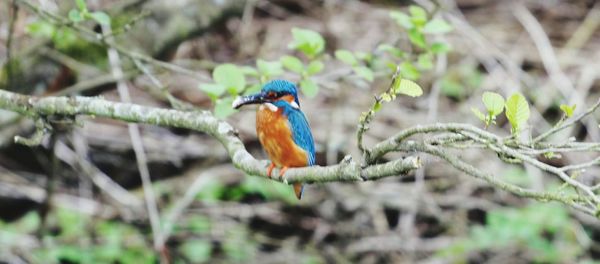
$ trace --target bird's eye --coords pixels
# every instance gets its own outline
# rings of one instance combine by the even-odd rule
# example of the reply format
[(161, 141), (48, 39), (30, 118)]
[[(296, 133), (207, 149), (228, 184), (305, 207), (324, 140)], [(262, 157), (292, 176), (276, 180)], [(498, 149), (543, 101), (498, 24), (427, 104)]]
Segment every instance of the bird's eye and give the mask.
[(273, 92), (270, 92), (266, 95), (270, 98), (276, 98), (277, 97), (277, 93)]

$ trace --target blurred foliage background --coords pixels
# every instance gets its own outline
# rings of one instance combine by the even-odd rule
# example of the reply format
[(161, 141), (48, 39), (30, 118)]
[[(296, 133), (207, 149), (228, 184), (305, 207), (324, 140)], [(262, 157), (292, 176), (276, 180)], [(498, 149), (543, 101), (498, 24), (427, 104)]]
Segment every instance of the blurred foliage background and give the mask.
[[(134, 104), (197, 110), (206, 109), (234, 124), (249, 151), (257, 158), (265, 158), (254, 131), (254, 110), (233, 111), (230, 106), (234, 96), (255, 91), (268, 79), (283, 78), (299, 83), (302, 107), (313, 129), (319, 166), (337, 164), (347, 153), (360, 158), (355, 135), (361, 113), (371, 108), (377, 112), (363, 141), (369, 146), (409, 126), (439, 122), (464, 122), (486, 127), (470, 109), (481, 107), (481, 94), (491, 90), (506, 97), (515, 92), (523, 93), (531, 105), (531, 117), (526, 130), (546, 129), (562, 119), (561, 104), (586, 110), (599, 96), (600, 5), (593, 1), (544, 1), (442, 0), (438, 1), (332, 0), (164, 0), (6, 1), (0, 3), (0, 87), (23, 94), (100, 96), (118, 102), (117, 81), (127, 84)], [(79, 117), (35, 148), (14, 143), (13, 136), (34, 134), (33, 121), (0, 110), (0, 263), (200, 263), (204, 262), (315, 263), (596, 263), (600, 257), (600, 221), (556, 203), (537, 202), (511, 195), (461, 173), (441, 161), (424, 156), (425, 168), (408, 175), (371, 182), (318, 184), (307, 186), (303, 200), (297, 202), (289, 185), (245, 175), (234, 168), (223, 148), (211, 137), (190, 131), (141, 125), (140, 129), (158, 212), (159, 230), (155, 230), (149, 221), (135, 155), (126, 124), (106, 119)], [(504, 180), (531, 189), (560, 188), (560, 182), (528, 166), (504, 164), (494, 155), (468, 148), (459, 154)], [(403, 77), (418, 83), (424, 90), (421, 97), (399, 97), (386, 91), (397, 65)], [(600, 138), (596, 115), (559, 136), (597, 142)], [(123, 76), (115, 76), (105, 40), (121, 47)], [(530, 25), (517, 10), (524, 6), (542, 26), (543, 39), (526, 29)], [(543, 162), (564, 165), (574, 160), (594, 158), (597, 154), (585, 153), (549, 158)], [(500, 114), (489, 131), (509, 136), (510, 121)], [(548, 67), (545, 38), (560, 68)], [(422, 90), (408, 87), (402, 94), (418, 96)], [(584, 171), (591, 177), (599, 173), (597, 165)], [(382, 105), (373, 105), (373, 95), (380, 95)], [(142, 54), (142, 65), (136, 65), (134, 54)], [(157, 232), (165, 240), (157, 247)]]

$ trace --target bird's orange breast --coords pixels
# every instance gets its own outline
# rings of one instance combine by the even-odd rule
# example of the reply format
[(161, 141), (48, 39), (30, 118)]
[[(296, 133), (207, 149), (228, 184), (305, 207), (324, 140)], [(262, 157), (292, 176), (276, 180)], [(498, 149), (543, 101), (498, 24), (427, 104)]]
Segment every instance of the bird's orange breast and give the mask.
[(262, 104), (257, 111), (256, 120), (256, 125), (258, 138), (270, 159), (277, 167), (303, 167), (308, 165), (308, 160), (307, 153), (301, 148), (297, 146), (293, 140), (292, 132), (289, 125), (286, 117), (282, 114), (282, 110), (273, 111), (268, 107)]

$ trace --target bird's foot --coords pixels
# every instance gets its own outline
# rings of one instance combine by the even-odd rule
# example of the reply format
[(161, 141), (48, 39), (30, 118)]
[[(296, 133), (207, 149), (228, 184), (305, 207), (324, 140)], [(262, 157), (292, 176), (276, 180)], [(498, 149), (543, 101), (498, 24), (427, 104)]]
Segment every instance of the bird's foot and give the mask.
[(271, 162), (268, 167), (267, 170), (267, 177), (270, 178), (271, 178), (271, 176), (272, 172), (275, 167), (275, 164), (272, 162)]
[(279, 173), (279, 178), (280, 180), (284, 178), (283, 177), (288, 168), (289, 167), (285, 166), (282, 168), (281, 169)]

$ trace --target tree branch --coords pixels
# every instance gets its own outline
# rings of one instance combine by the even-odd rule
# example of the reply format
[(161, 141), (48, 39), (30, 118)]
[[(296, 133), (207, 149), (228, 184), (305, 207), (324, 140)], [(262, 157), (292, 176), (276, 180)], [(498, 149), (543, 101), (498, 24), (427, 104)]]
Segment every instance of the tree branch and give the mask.
[[(133, 104), (112, 102), (100, 98), (78, 97), (49, 97), (41, 98), (23, 95), (6, 91), (0, 91), (0, 108), (13, 111), (30, 117), (55, 115), (68, 116), (86, 115), (96, 117), (103, 117), (135, 123), (140, 123), (189, 129), (209, 134), (218, 140), (226, 149), (235, 167), (250, 175), (266, 177), (266, 169), (268, 162), (264, 160), (256, 160), (245, 148), (237, 133), (231, 125), (213, 116), (210, 112), (204, 111), (187, 112), (169, 109), (149, 107)], [(409, 157), (363, 168), (348, 155), (340, 164), (325, 167), (317, 166), (302, 168), (292, 168), (287, 170), (283, 178), (272, 178), (275, 180), (288, 183), (301, 182), (311, 183), (318, 182), (345, 181), (357, 181), (372, 180), (406, 173), (421, 166), (419, 157)], [(278, 175), (278, 171), (274, 171), (273, 175)]]

